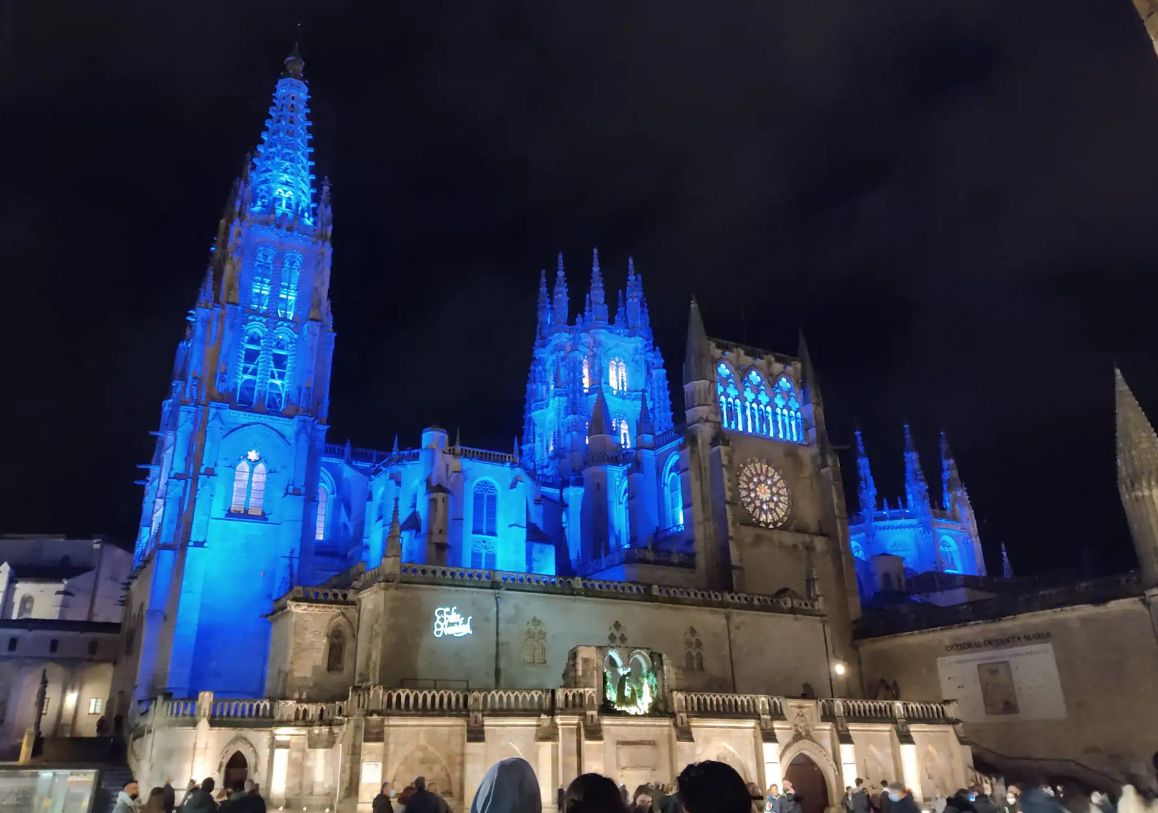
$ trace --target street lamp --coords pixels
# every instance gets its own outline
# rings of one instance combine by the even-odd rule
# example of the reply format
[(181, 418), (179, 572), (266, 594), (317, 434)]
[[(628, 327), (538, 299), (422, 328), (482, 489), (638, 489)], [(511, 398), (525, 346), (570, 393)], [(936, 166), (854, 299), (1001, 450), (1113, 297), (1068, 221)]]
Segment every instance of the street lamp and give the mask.
[(842, 677), (846, 674), (847, 668), (844, 662), (838, 661), (833, 665), (833, 671), (836, 676)]

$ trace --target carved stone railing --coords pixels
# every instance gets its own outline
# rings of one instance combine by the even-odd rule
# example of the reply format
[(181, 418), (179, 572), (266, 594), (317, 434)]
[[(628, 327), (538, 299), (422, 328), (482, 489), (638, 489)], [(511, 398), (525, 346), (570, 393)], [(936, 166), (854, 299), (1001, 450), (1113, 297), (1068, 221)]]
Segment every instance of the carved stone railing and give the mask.
[(447, 447), (447, 454), (501, 464), (514, 464), (519, 461), (515, 454), (459, 445)]
[(580, 712), (597, 709), (599, 702), (598, 691), (593, 688), (558, 688), (554, 690), (555, 700), (555, 711), (560, 712)]
[(553, 693), (548, 690), (491, 690), (487, 691), (470, 691), (468, 703), (470, 710), (493, 714), (509, 713), (514, 714), (524, 713), (549, 714), (553, 712)]
[(352, 590), (323, 587), (303, 587), (299, 586), (292, 588), (274, 601), (274, 610), (282, 610), (291, 602), (326, 605), (352, 605), (356, 603), (356, 592)]
[(904, 725), (915, 723), (954, 724), (958, 721), (952, 710), (953, 702), (932, 702), (862, 699), (827, 698), (819, 700), (821, 718), (828, 720), (840, 719), (852, 722), (877, 722), (898, 723)]
[(691, 716), (722, 716), (759, 717), (763, 716), (782, 717), (783, 702), (781, 697), (767, 695), (702, 692), (672, 692), (673, 704), (678, 712), (683, 712)]
[(327, 457), (345, 460), (356, 463), (373, 466), (384, 461), (389, 457), (388, 453), (373, 449), (357, 448), (351, 446), (338, 444), (325, 444), (323, 454)]
[(668, 550), (643, 547), (629, 547), (618, 549), (598, 559), (583, 560), (578, 563), (578, 569), (585, 574), (593, 573), (624, 564), (654, 564), (674, 567), (695, 568), (695, 554), (687, 554)]

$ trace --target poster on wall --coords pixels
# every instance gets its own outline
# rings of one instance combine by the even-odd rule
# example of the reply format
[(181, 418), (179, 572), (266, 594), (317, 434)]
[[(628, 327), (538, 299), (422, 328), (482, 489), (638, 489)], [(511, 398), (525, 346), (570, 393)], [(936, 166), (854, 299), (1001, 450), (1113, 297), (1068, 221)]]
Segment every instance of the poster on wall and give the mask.
[(942, 696), (958, 700), (961, 719), (966, 722), (999, 722), (1004, 721), (1060, 719), (1067, 717), (1065, 704), (1052, 643), (1042, 643), (1025, 646), (1001, 646), (1001, 641), (981, 641), (952, 644), (946, 647), (952, 654), (937, 659)]

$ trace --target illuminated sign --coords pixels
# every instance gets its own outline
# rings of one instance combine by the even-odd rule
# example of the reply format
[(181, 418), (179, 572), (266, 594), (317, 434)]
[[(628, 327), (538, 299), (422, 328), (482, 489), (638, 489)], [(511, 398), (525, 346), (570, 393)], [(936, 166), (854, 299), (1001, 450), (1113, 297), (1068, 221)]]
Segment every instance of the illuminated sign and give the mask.
[(457, 611), (456, 607), (441, 607), (435, 609), (433, 632), (434, 637), (438, 638), (445, 637), (462, 637), (472, 635), (471, 623), (473, 616), (465, 617)]

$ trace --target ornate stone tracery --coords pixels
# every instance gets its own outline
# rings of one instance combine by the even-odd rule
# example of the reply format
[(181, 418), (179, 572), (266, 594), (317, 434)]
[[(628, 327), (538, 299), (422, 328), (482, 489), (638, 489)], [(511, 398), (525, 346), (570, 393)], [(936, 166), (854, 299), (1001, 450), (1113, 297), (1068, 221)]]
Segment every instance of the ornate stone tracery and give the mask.
[(767, 528), (781, 528), (788, 518), (791, 510), (791, 499), (787, 485), (780, 471), (764, 460), (749, 460), (741, 466), (738, 479), (741, 504), (758, 524)]

